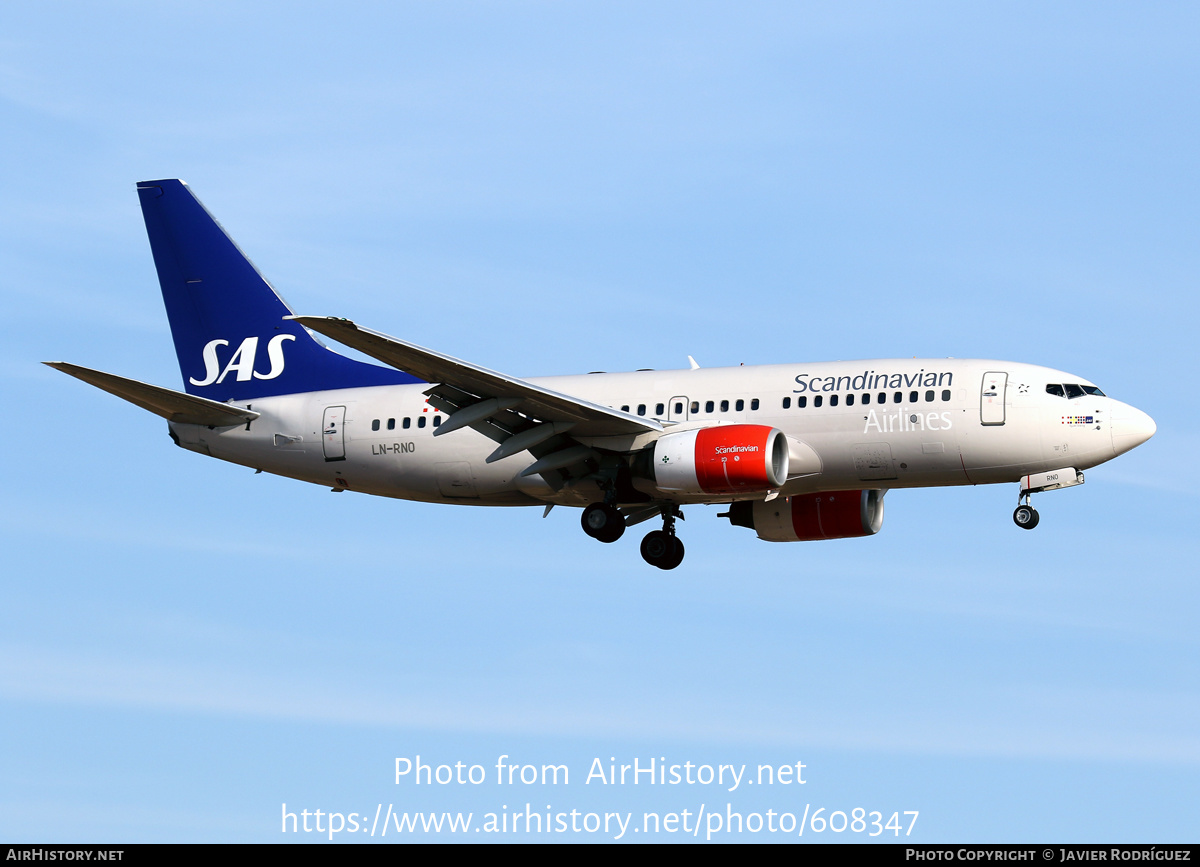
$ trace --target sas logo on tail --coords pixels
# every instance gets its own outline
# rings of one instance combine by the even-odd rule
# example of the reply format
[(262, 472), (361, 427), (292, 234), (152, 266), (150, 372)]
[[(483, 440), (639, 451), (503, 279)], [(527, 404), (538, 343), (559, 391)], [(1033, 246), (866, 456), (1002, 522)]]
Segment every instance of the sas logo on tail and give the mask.
[(255, 336), (245, 338), (240, 345), (222, 368), (217, 355), (217, 347), (229, 345), (229, 341), (221, 339), (211, 340), (203, 347), (203, 359), (205, 366), (205, 375), (203, 380), (188, 378), (192, 385), (201, 387), (221, 383), (229, 373), (236, 372), (236, 381), (247, 381), (251, 379), (270, 380), (279, 376), (283, 373), (285, 365), (283, 342), (296, 340), (296, 336), (291, 334), (280, 334), (271, 338), (267, 345), (267, 355), (270, 368), (268, 372), (262, 373), (254, 369), (259, 339)]

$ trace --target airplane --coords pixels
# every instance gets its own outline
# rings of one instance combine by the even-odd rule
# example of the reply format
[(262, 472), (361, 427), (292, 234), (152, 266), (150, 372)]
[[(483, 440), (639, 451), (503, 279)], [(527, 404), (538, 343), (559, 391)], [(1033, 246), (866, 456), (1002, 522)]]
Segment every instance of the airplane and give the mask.
[[(752, 529), (762, 540), (784, 542), (870, 536), (881, 530), (884, 494), (895, 488), (1017, 483), (1016, 526), (1031, 530), (1040, 522), (1030, 495), (1083, 484), (1085, 471), (1146, 442), (1157, 430), (1150, 415), (1110, 397), (1083, 377), (1027, 363), (966, 359), (880, 359), (704, 369), (689, 357), (690, 368), (518, 379), (330, 316), (295, 315), (183, 181), (165, 178), (136, 184), (184, 384), (183, 392), (63, 362), (45, 363), (167, 419), (170, 438), (181, 448), (267, 472), (345, 491), (417, 501), (487, 506), (578, 506), (584, 533), (605, 544), (617, 541), (629, 527), (658, 517), (663, 523), (640, 542), (644, 561), (666, 571), (681, 565), (685, 551), (675, 527), (685, 505), (720, 504), (731, 525)], [(385, 364), (357, 361), (326, 347), (318, 333)]]

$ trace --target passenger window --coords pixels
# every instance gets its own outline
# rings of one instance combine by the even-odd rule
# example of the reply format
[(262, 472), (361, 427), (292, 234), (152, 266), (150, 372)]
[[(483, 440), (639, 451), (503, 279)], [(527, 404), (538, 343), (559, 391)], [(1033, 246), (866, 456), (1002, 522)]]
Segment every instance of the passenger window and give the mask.
[(877, 396), (877, 404), (885, 404), (887, 399), (886, 393), (879, 393)]
[(822, 406), (823, 396), (817, 395), (814, 399), (813, 405), (818, 408)]
[(935, 398), (935, 393), (932, 389), (925, 392), (925, 402), (933, 402)]
[(395, 430), (396, 422), (395, 418), (389, 418), (387, 422), (387, 430)]
[(637, 415), (641, 416), (645, 416), (646, 412), (646, 404), (639, 404), (637, 410)]
[(745, 403), (743, 399), (737, 399), (735, 406), (736, 411), (740, 412), (744, 411)]
[(830, 406), (834, 407), (838, 406), (839, 399), (839, 395), (835, 394), (830, 396)]
[(797, 404), (797, 408), (805, 408), (807, 405), (807, 396), (801, 396), (796, 399)]
[(411, 417), (405, 417), (402, 422), (403, 429), (409, 429), (411, 425)]
[(854, 404), (855, 394), (848, 394), (846, 400), (846, 406), (853, 406)]
[(948, 389), (942, 391), (941, 397), (942, 401), (949, 401), (951, 398), (951, 391)]
[(433, 427), (439, 427), (441, 422), (442, 416), (433, 416)]
[(784, 397), (782, 400), (782, 409), (789, 409), (791, 406), (791, 397)]
[(729, 400), (722, 400), (720, 404), (720, 408), (721, 412), (728, 412), (729, 408)]
[(418, 421), (417, 424), (418, 428), (424, 428), (426, 425), (426, 417), (422, 415), (418, 417)]
[(674, 412), (680, 415), (683, 413), (683, 409), (684, 405), (680, 402), (676, 402)]
[(655, 410), (655, 415), (660, 417), (664, 414), (665, 407), (663, 403), (657, 403)]
[(919, 393), (915, 391), (911, 392), (910, 391), (909, 402), (912, 403), (918, 402), (919, 398)]
[(760, 404), (759, 399), (756, 398), (751, 400), (751, 410), (756, 412), (759, 408)]
[(378, 431), (380, 428), (380, 423), (379, 419), (374, 419), (371, 424), (372, 431)]
[(903, 401), (903, 393), (898, 391), (893, 394), (893, 402), (898, 404)]
[(710, 400), (705, 402), (705, 413), (712, 413), (714, 410), (714, 402)]
[(861, 403), (864, 405), (869, 405), (871, 402), (871, 397), (870, 393), (864, 393), (861, 397)]
[(620, 409), (621, 409), (622, 412), (629, 412), (631, 406), (627, 405), (622, 405)]
[(700, 406), (698, 401), (691, 401), (690, 412), (693, 414), (697, 414), (699, 411), (699, 406)]

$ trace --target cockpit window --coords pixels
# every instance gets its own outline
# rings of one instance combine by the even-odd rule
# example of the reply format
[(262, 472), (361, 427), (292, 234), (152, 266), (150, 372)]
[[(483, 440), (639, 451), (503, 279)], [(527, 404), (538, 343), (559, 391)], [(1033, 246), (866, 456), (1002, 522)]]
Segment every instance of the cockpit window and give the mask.
[(1093, 396), (1106, 397), (1105, 393), (1097, 387), (1090, 385), (1085, 385), (1068, 383), (1066, 384), (1048, 384), (1046, 387), (1046, 393), (1056, 396), (1070, 399), (1074, 399), (1082, 397), (1086, 395)]

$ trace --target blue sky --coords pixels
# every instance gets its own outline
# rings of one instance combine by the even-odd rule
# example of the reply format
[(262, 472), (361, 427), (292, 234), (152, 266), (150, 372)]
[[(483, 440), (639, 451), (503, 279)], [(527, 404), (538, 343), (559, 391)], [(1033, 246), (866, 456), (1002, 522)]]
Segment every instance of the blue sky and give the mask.
[[(921, 811), (911, 841), (1165, 841), (1195, 838), (1200, 754), (1194, 401), (1200, 129), (1200, 15), (1191, 4), (757, 4), (195, 4), (8, 3), (0, 13), (0, 283), (5, 301), (0, 376), (12, 418), (0, 532), (9, 565), (0, 586), (0, 838), (12, 841), (270, 841), (324, 837), (280, 834), (281, 807), (339, 812), (509, 809), (658, 812), (705, 809)], [(517, 376), (677, 366), (916, 356), (1011, 358), (1073, 371), (1155, 417), (1159, 434), (1139, 450), (1089, 472), (1085, 487), (1039, 496), (1040, 528), (1017, 531), (1009, 486), (893, 492), (883, 532), (869, 539), (773, 546), (697, 507), (686, 512), (687, 563), (670, 575), (644, 566), (629, 539), (602, 547), (579, 532), (576, 512), (440, 507), (343, 495), (204, 459), (172, 447), (161, 420), (37, 364), (62, 359), (177, 388), (180, 381), (133, 186), (138, 179), (183, 177), (299, 313), (339, 315)], [(602, 787), (582, 781), (593, 760), (807, 765), (804, 788)], [(567, 763), (569, 786), (406, 786), (393, 783), (394, 759), (419, 755), (430, 764)]]

